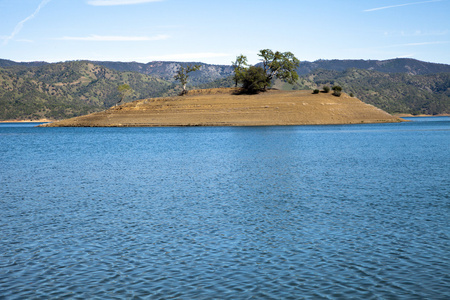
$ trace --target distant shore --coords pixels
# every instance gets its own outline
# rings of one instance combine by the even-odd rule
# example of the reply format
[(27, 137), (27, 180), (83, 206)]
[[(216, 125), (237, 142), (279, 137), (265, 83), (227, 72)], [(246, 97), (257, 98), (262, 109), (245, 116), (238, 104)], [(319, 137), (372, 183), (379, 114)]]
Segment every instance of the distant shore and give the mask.
[(415, 115), (409, 114), (405, 114), (399, 113), (401, 114), (393, 114), (393, 116), (400, 117), (400, 118), (407, 117), (435, 117), (450, 116), (450, 114), (445, 114), (429, 115), (425, 114)]
[(0, 120), (0, 123), (48, 123), (58, 121), (56, 120), (45, 119), (33, 120), (27, 120), (19, 119), (16, 119), (12, 120)]

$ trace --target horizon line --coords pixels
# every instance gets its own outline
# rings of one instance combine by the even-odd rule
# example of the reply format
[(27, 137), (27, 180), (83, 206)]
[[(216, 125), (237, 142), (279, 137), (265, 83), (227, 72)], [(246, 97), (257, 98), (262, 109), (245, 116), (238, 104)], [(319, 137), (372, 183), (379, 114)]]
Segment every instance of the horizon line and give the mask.
[[(56, 61), (48, 60), (16, 60), (4, 58), (0, 58), (0, 61), (9, 61), (15, 63), (42, 63), (53, 64), (71, 62), (81, 62), (85, 61), (90, 62), (107, 62), (128, 63), (132, 63), (147, 64), (156, 62), (177, 63), (199, 63), (207, 65), (215, 65), (230, 66), (233, 64), (207, 63), (203, 62), (194, 60), (190, 61), (172, 60), (150, 60), (146, 61), (134, 60), (120, 60), (110, 59), (104, 60), (81, 58), (77, 59), (55, 60)], [(411, 55), (405, 55), (392, 58), (382, 59), (372, 59), (354, 58), (340, 59), (336, 58), (326, 59), (322, 58), (313, 60), (303, 60), (299, 63), (312, 63), (320, 61), (385, 61), (401, 59), (405, 59), (418, 61), (428, 63), (437, 64), (450, 65), (450, 63), (437, 62), (427, 61), (411, 57)]]

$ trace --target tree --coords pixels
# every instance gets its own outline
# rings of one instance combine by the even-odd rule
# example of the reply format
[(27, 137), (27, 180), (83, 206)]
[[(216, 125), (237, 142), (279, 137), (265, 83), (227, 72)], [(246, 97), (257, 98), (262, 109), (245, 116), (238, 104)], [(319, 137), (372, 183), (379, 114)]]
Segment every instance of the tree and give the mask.
[(265, 87), (269, 84), (268, 79), (264, 70), (262, 67), (254, 66), (250, 66), (249, 68), (244, 71), (242, 78), (243, 88), (249, 93), (256, 93), (260, 91), (265, 89)]
[(186, 87), (189, 75), (188, 74), (188, 73), (196, 71), (200, 69), (201, 67), (201, 65), (189, 65), (185, 68), (182, 66), (180, 66), (180, 68), (177, 72), (177, 73), (174, 77), (175, 80), (179, 80), (181, 83), (183, 89), (181, 93), (181, 95), (183, 95), (187, 93)]
[(118, 88), (117, 88), (120, 95), (120, 100), (115, 104), (117, 105), (122, 102), (125, 97), (130, 93), (132, 92), (132, 91), (131, 87), (127, 84), (121, 84), (123, 85), (119, 85)]
[[(278, 51), (274, 52), (269, 49), (262, 49), (258, 55), (258, 56), (262, 57), (264, 71), (267, 77), (267, 82), (270, 83), (272, 79), (277, 78), (286, 81), (292, 85), (298, 79), (298, 75), (295, 69), (299, 66), (300, 62), (291, 52), (284, 52), (282, 53)], [(266, 89), (267, 85), (263, 88)]]
[(238, 83), (242, 80), (246, 70), (245, 66), (247, 66), (247, 57), (241, 54), (237, 57), (235, 62), (232, 62), (232, 64), (234, 71), (235, 75), (234, 73), (233, 79), (235, 82), (235, 87), (237, 87)]

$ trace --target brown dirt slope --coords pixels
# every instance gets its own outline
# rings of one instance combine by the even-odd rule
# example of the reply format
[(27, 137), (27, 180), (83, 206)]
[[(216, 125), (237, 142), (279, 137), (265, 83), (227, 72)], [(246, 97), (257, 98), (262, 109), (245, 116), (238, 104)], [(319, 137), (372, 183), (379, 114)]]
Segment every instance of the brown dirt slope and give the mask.
[(43, 126), (60, 127), (98, 127), (121, 126), (125, 127), (148, 126), (255, 126), (288, 125), (339, 124), (402, 122), (402, 120), (348, 95), (343, 93), (341, 97), (336, 97), (330, 94), (314, 94), (310, 91), (286, 91), (272, 90), (255, 95), (236, 94), (237, 89), (229, 88), (198, 90), (190, 91), (186, 96), (146, 99), (128, 103), (100, 112), (47, 124)]

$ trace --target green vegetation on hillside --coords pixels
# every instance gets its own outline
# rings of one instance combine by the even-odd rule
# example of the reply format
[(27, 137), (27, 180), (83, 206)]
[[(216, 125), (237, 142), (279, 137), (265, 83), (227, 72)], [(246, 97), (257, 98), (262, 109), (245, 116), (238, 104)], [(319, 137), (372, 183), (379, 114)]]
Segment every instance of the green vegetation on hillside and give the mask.
[(174, 83), (175, 81), (174, 77), (181, 66), (185, 68), (192, 64), (201, 66), (201, 70), (190, 75), (188, 87), (196, 87), (202, 84), (206, 84), (212, 81), (228, 77), (233, 74), (233, 67), (230, 65), (214, 65), (198, 62), (173, 62), (159, 61), (146, 63), (128, 62), (104, 62), (98, 61), (93, 64), (101, 65), (107, 68), (123, 72), (127, 71), (130, 72), (136, 72), (155, 77)]
[(409, 58), (395, 58), (397, 59), (381, 60), (319, 60), (312, 62), (302, 61), (297, 71), (299, 75), (305, 75), (320, 69), (339, 71), (344, 71), (353, 68), (364, 70), (369, 70), (387, 73), (404, 73), (414, 75), (423, 75), (450, 72), (450, 65), (425, 62)]
[(117, 103), (121, 97), (117, 87), (122, 84), (128, 84), (132, 90), (127, 100), (131, 101), (137, 99), (164, 96), (172, 86), (170, 82), (134, 72), (119, 72), (87, 62), (77, 61), (71, 62), (44, 65), (39, 67), (27, 67), (17, 66), (6, 69), (0, 69), (0, 119), (37, 119), (42, 118), (61, 119), (85, 114), (105, 109)]

